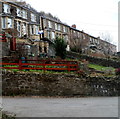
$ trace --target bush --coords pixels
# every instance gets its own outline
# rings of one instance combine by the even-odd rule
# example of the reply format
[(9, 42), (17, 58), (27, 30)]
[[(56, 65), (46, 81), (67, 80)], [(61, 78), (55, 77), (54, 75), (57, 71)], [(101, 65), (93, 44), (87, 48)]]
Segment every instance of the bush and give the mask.
[(116, 75), (120, 75), (120, 68), (119, 68), (117, 69), (116, 69), (115, 73), (116, 71)]
[(77, 73), (79, 76), (84, 77), (86, 76), (86, 73), (82, 70), (78, 70)]
[(54, 43), (55, 53), (56, 51), (56, 56), (58, 56), (62, 58), (63, 59), (67, 58), (66, 57), (66, 51), (67, 45), (65, 41), (63, 40), (65, 39), (59, 38), (57, 37)]

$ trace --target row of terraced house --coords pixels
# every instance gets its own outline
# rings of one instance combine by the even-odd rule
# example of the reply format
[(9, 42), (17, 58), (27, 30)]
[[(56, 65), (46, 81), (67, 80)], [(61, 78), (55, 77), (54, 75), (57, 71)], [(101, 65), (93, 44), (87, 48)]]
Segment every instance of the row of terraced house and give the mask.
[[(11, 55), (9, 54), (11, 53), (20, 50), (23, 54), (36, 57), (41, 56), (55, 56), (55, 52), (53, 47), (54, 41), (56, 37), (60, 37), (64, 39), (67, 44), (67, 51), (73, 51), (95, 56), (99, 56), (103, 57), (109, 55), (114, 55), (116, 52), (116, 46), (97, 37), (97, 38), (88, 34), (81, 30), (77, 29), (75, 24), (71, 26), (68, 25), (62, 22), (57, 18), (52, 16), (51, 14), (47, 14), (43, 12), (38, 12), (33, 8), (29, 5), (23, 2), (0, 2), (0, 31), (3, 32), (8, 33), (8, 34), (13, 32), (15, 37), (16, 37), (16, 46), (13, 50), (10, 45), (11, 39), (9, 35), (7, 36), (6, 34), (6, 42), (3, 42), (3, 47), (2, 52), (3, 50), (3, 56)], [(24, 49), (24, 54), (23, 52)]]

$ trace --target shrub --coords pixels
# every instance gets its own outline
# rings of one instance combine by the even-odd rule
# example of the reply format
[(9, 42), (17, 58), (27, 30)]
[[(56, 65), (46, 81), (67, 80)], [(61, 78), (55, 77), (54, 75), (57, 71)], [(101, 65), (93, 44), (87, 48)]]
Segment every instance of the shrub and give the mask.
[(77, 73), (79, 76), (84, 77), (86, 76), (86, 73), (82, 70), (78, 70)]
[(116, 75), (120, 75), (120, 68), (119, 68), (117, 69), (116, 69), (115, 73), (116, 71)]
[(59, 38), (57, 37), (54, 43), (55, 53), (56, 51), (56, 56), (58, 56), (62, 58), (63, 59), (67, 58), (66, 57), (66, 51), (67, 45), (65, 41), (63, 40), (65, 39)]

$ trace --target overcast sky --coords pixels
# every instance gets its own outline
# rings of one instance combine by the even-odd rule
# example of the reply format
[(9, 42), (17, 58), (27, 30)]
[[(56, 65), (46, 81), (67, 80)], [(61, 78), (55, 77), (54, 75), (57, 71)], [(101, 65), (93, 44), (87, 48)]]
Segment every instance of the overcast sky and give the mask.
[(112, 43), (116, 44), (117, 46), (118, 42), (118, 3), (120, 0), (24, 0), (28, 3), (38, 11), (43, 11), (47, 13), (49, 12), (55, 16), (57, 16), (62, 22), (66, 23), (71, 26), (72, 24), (76, 24), (77, 28), (77, 29), (82, 30), (87, 33), (96, 37), (100, 36), (102, 33), (105, 34), (110, 34), (110, 35), (112, 39)]

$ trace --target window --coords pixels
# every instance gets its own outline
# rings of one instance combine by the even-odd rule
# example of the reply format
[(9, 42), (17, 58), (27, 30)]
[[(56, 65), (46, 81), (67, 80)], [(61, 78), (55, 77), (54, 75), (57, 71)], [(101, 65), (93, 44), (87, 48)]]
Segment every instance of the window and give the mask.
[(52, 28), (52, 22), (50, 21), (48, 21), (48, 27), (51, 28)]
[(68, 40), (68, 36), (66, 34), (65, 39), (67, 42)]
[(48, 39), (51, 39), (51, 34), (49, 30), (48, 33)]
[(58, 30), (61, 30), (61, 27), (59, 23), (58, 26)]
[(44, 27), (45, 29), (46, 25), (46, 19), (43, 19)]
[(5, 29), (6, 27), (6, 18), (4, 16), (2, 19), (2, 28)]
[(35, 26), (31, 25), (31, 34), (34, 34), (34, 27)]
[(39, 27), (40, 26), (35, 26), (35, 31), (37, 36), (38, 35)]
[(19, 33), (19, 36), (21, 36), (21, 22), (19, 20), (17, 23), (17, 29)]
[(26, 24), (27, 23), (23, 23), (23, 35), (27, 34), (27, 32), (26, 29), (27, 31)]
[(21, 17), (21, 9), (19, 8), (17, 8), (17, 16), (20, 17)]
[(27, 19), (27, 12), (24, 10), (22, 10), (22, 17), (25, 19)]
[(36, 22), (36, 17), (32, 12), (31, 15), (31, 21)]
[(57, 30), (57, 23), (55, 23), (55, 30)]
[(83, 34), (83, 39), (86, 39), (85, 34)]
[(8, 28), (12, 28), (13, 24), (12, 26), (12, 19), (10, 18), (8, 18)]
[(90, 36), (90, 42), (92, 42), (92, 38)]
[(52, 39), (55, 39), (55, 34), (56, 33), (52, 32)]
[(67, 27), (63, 26), (63, 31), (66, 32), (66, 28)]
[(4, 9), (3, 7), (4, 10), (4, 13), (10, 13), (10, 5), (6, 4), (3, 5)]

